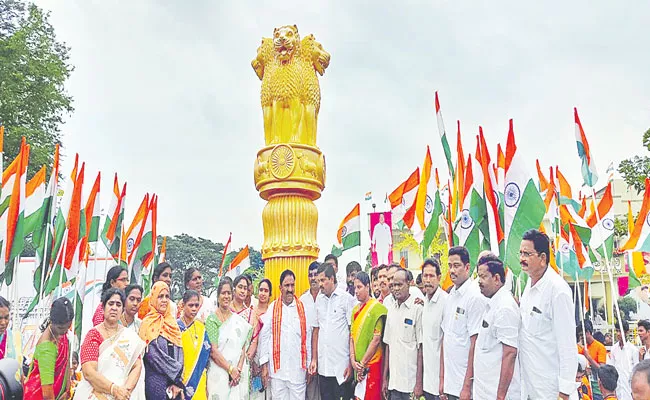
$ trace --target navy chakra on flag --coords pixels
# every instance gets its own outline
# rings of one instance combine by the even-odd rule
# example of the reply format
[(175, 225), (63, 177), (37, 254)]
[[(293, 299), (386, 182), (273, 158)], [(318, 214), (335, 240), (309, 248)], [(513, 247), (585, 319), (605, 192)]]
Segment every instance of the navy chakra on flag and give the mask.
[(506, 185), (504, 192), (504, 199), (505, 205), (509, 207), (513, 207), (517, 206), (520, 200), (521, 196), (521, 192), (519, 187), (515, 182), (511, 182)]
[(474, 222), (472, 218), (468, 209), (463, 209), (461, 212), (460, 221), (460, 225), (462, 229), (468, 229), (472, 227), (474, 223)]
[(341, 237), (345, 237), (347, 234), (347, 226), (344, 225), (342, 228), (341, 233)]
[(602, 226), (606, 229), (611, 231), (614, 230), (615, 226), (614, 221), (610, 218), (606, 218), (602, 220)]
[(129, 238), (127, 241), (127, 253), (131, 253), (133, 249), (134, 245), (134, 240), (133, 238)]
[(570, 247), (568, 243), (563, 243), (561, 247), (561, 252), (566, 254), (570, 252)]
[(500, 204), (500, 202), (501, 200), (497, 191), (493, 190), (493, 193), (496, 203), (497, 208)]
[(446, 216), (447, 212), (447, 205), (445, 203), (441, 203), (442, 212), (443, 216)]
[(433, 212), (433, 201), (429, 195), (426, 196), (425, 205), (425, 211), (428, 215), (429, 214)]
[(650, 227), (650, 213), (649, 211), (646, 217), (646, 222)]

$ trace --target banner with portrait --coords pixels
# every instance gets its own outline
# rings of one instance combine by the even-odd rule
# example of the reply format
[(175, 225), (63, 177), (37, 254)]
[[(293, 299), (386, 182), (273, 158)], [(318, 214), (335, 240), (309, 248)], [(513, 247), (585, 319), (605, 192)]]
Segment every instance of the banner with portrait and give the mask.
[(393, 245), (392, 230), (392, 215), (390, 211), (386, 212), (377, 212), (369, 214), (371, 246), (371, 260), (373, 268), (383, 264), (387, 265), (393, 262), (393, 255), (392, 249)]

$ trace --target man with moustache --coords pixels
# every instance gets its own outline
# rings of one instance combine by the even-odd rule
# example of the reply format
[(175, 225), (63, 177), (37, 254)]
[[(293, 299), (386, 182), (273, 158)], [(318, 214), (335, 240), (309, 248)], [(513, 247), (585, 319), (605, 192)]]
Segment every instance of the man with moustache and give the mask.
[(520, 260), (522, 271), (528, 274), (529, 278), (520, 300), (521, 327), (519, 337), (519, 356), (524, 393), (531, 399), (561, 399), (566, 400), (575, 389), (575, 379), (577, 367), (575, 336), (574, 307), (570, 288), (563, 278), (548, 266), (550, 246), (548, 236), (534, 229), (524, 233), (520, 248)]
[(346, 278), (347, 290), (350, 295), (354, 297), (355, 295), (355, 290), (354, 281), (357, 273), (361, 271), (361, 266), (357, 261), (352, 261), (347, 264), (346, 269)]
[(505, 289), (505, 272), (503, 262), (493, 255), (487, 255), (479, 259), (477, 266), (480, 292), (488, 299), (481, 327), (478, 334), (474, 356), (474, 369), (473, 396), (477, 399), (521, 400), (521, 392), (519, 384), (519, 369), (517, 357), (519, 326), (519, 309), (511, 293)]
[(351, 379), (354, 375), (350, 361), (350, 348), (349, 343), (351, 318), (355, 300), (345, 289), (338, 285), (335, 270), (331, 264), (325, 263), (318, 268), (318, 279), (321, 291), (316, 300), (316, 317), (313, 330), (313, 346), (317, 351), (317, 357), (310, 366), (310, 373), (318, 373), (321, 399), (328, 400), (351, 399), (352, 393)]
[[(320, 291), (320, 286), (317, 278), (318, 276), (318, 269), (321, 264), (315, 260), (308, 266), (308, 275), (310, 287), (300, 298), (300, 300), (304, 306), (307, 313), (314, 316), (316, 315), (315, 305), (316, 299)], [(320, 400), (320, 393), (319, 389), (318, 374), (308, 375), (307, 377), (306, 400)], [(307, 329), (312, 330), (313, 326), (308, 326)]]
[(380, 292), (380, 296), (376, 298), (383, 303), (384, 299), (390, 295), (390, 288), (388, 282), (388, 266), (383, 264), (377, 268), (377, 274)]
[(378, 278), (378, 268), (375, 268), (371, 270), (371, 283), (372, 295), (375, 299), (379, 299), (381, 295), (380, 286)]
[(409, 400), (412, 393), (417, 400), (423, 393), (422, 313), (422, 306), (415, 303), (415, 297), (409, 293), (408, 275), (406, 270), (401, 269), (395, 273), (391, 286), (392, 292), (395, 300), (391, 305), (387, 306), (388, 312), (383, 340), (386, 345), (382, 386), (382, 390), (387, 399), (389, 392), (391, 400)]
[(347, 282), (346, 278), (345, 271), (339, 271), (338, 260), (337, 256), (332, 254), (328, 254), (324, 260), (324, 264), (329, 264), (333, 266), (337, 280), (337, 286), (342, 288), (343, 290), (347, 290)]
[(295, 274), (290, 270), (284, 270), (280, 276), (280, 288), (281, 296), (269, 305), (268, 311), (262, 317), (262, 329), (260, 335), (259, 359), (262, 370), (262, 377), (265, 387), (269, 387), (269, 378), (272, 398), (278, 399), (305, 400), (307, 368), (311, 363), (315, 363), (315, 354), (312, 354), (312, 331), (309, 327), (314, 324), (314, 317), (313, 312), (306, 308), (299, 299), (294, 296), (295, 290)]
[(422, 315), (422, 328), (423, 344), (422, 348), (424, 373), (423, 384), (424, 396), (426, 400), (439, 400), (440, 390), (440, 352), (443, 334), (442, 329), (442, 323), (445, 304), (449, 294), (439, 287), (441, 275), (440, 265), (436, 259), (428, 259), (423, 262), (421, 275), (425, 297)]
[(454, 284), (445, 305), (442, 325), (443, 335), (443, 341), (441, 351), (441, 395), (442, 399), (455, 400), (459, 399), (464, 400), (471, 399), (472, 381), (474, 374), (474, 355), (477, 336), (480, 329), (486, 305), (486, 301), (475, 282), (470, 277), (470, 255), (466, 248), (461, 246), (449, 248), (448, 257), (448, 262), (450, 277)]
[[(409, 270), (405, 270), (398, 264), (394, 263), (387, 266), (387, 278), (388, 286), (391, 287), (394, 275), (397, 271), (404, 270), (407, 274), (407, 284), (410, 294), (414, 296), (415, 302), (420, 305), (424, 305), (424, 294), (415, 286), (411, 286), (410, 284), (412, 281), (412, 275)], [(392, 291), (384, 298), (382, 303), (387, 307), (395, 301), (394, 297)]]

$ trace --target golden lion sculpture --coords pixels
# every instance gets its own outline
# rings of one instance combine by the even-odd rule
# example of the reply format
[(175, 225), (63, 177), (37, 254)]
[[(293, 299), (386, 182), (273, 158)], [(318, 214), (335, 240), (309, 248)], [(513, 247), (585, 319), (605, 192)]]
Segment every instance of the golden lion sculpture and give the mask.
[(273, 38), (263, 38), (256, 57), (251, 64), (257, 75), (262, 82), (261, 95), (264, 122), (265, 142), (267, 146), (282, 143), (300, 143), (312, 146), (316, 145), (317, 122), (321, 97), (317, 73), (323, 75), (330, 62), (330, 56), (311, 34), (301, 40), (296, 25), (274, 28)]

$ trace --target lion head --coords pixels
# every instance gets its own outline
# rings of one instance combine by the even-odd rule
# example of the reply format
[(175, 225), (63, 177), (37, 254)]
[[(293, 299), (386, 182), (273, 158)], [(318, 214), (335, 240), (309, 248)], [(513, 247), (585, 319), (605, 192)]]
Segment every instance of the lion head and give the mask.
[(302, 40), (302, 50), (309, 61), (313, 66), (318, 73), (322, 76), (329, 65), (330, 61), (330, 54), (324, 50), (322, 45), (316, 41), (314, 35), (310, 34)]
[(274, 51), (278, 60), (283, 63), (290, 62), (300, 47), (300, 39), (297, 27), (298, 26), (295, 25), (291, 26), (284, 26), (274, 29), (273, 40)]

